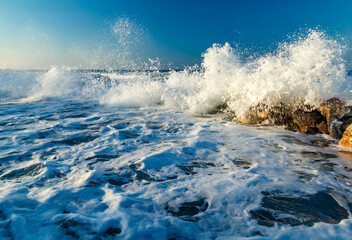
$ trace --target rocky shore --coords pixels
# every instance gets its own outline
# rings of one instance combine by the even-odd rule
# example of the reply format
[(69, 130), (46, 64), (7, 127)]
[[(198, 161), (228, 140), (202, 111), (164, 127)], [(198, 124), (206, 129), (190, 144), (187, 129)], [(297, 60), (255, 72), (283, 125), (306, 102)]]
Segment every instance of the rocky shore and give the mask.
[(303, 104), (295, 104), (291, 105), (281, 103), (273, 107), (269, 107), (264, 104), (259, 104), (256, 106), (252, 107), (242, 116), (238, 116), (228, 108), (226, 104), (219, 107), (219, 111), (224, 112), (234, 120), (243, 124), (250, 125), (283, 126), (289, 130), (311, 134), (318, 134), (318, 133), (330, 135), (333, 139), (341, 139), (339, 145), (352, 148), (352, 106), (348, 106), (343, 100), (336, 98), (330, 98), (317, 107)]

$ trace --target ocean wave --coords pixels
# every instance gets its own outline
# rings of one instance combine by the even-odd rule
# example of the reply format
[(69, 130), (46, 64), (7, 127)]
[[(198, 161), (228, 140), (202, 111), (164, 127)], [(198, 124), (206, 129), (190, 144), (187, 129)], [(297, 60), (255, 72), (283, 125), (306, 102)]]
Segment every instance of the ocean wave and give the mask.
[(313, 106), (319, 105), (322, 101), (335, 96), (349, 102), (351, 98), (351, 76), (347, 75), (346, 64), (343, 55), (345, 47), (322, 32), (310, 30), (306, 36), (298, 38), (294, 41), (281, 43), (277, 50), (260, 57), (243, 59), (241, 53), (227, 43), (223, 45), (215, 44), (203, 54), (203, 61), (200, 68), (193, 67), (180, 71), (161, 72), (157, 70), (133, 72), (124, 71), (106, 72), (82, 71), (75, 69), (55, 67), (45, 72), (26, 73), (26, 87), (9, 77), (0, 87), (3, 96), (24, 97), (27, 101), (31, 101), (51, 97), (81, 99), (98, 101), (102, 104), (129, 107), (146, 107), (151, 106), (188, 109), (193, 114), (214, 112), (220, 106), (226, 103), (229, 110), (239, 116), (244, 115), (248, 109), (259, 104), (271, 107), (280, 104), (307, 104)]

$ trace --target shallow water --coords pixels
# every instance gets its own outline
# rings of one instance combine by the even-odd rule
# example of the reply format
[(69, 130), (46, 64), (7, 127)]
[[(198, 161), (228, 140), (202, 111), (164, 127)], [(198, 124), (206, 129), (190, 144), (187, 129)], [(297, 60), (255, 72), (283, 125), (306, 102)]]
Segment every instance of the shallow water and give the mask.
[[(333, 142), (332, 146), (323, 148), (313, 145), (314, 140), (324, 140), (325, 136), (311, 136), (269, 127), (249, 127), (225, 121), (222, 116), (195, 117), (182, 109), (152, 108), (129, 108), (106, 106), (90, 101), (78, 101), (58, 99), (47, 99), (35, 102), (1, 102), (0, 107), (0, 148), (0, 234), (2, 239), (72, 239), (94, 239), (118, 237), (132, 239), (201, 239), (250, 237), (255, 238), (296, 238), (301, 237), (346, 239), (352, 233), (351, 209), (351, 166)], [(323, 205), (304, 204), (319, 197)], [(299, 208), (303, 204), (307, 208)]]

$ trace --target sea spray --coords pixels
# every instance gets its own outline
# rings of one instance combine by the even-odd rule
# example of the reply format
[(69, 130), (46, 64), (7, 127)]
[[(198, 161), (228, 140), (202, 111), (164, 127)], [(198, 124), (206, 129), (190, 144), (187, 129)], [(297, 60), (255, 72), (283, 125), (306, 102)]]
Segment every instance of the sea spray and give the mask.
[(345, 62), (343, 56), (344, 47), (334, 40), (322, 33), (311, 29), (306, 37), (302, 37), (290, 43), (282, 43), (276, 51), (251, 60), (242, 59), (240, 54), (227, 43), (223, 45), (215, 44), (203, 54), (203, 62), (200, 70), (185, 70), (181, 72), (172, 72), (165, 76), (165, 80), (157, 83), (149, 74), (144, 74), (144, 79), (140, 82), (119, 84), (115, 90), (116, 96), (112, 92), (102, 98), (103, 103), (119, 105), (125, 101), (123, 96), (128, 95), (130, 99), (136, 99), (135, 103), (143, 96), (140, 106), (164, 105), (168, 107), (179, 107), (189, 109), (191, 113), (212, 113), (220, 106), (226, 103), (230, 111), (234, 112), (239, 116), (243, 116), (248, 109), (259, 104), (264, 105), (268, 108), (274, 107), (281, 104), (294, 105), (304, 104), (313, 106), (317, 106), (324, 100), (334, 97), (338, 97), (344, 100), (350, 100), (351, 79), (346, 74)]
[[(322, 101), (335, 96), (349, 102), (351, 98), (351, 76), (348, 77), (343, 57), (344, 47), (335, 40), (331, 39), (322, 32), (310, 30), (306, 37), (299, 38), (294, 41), (282, 43), (276, 51), (257, 58), (242, 59), (242, 54), (227, 43), (223, 45), (215, 44), (203, 54), (203, 61), (200, 68), (194, 67), (180, 71), (159, 72), (153, 63), (151, 71), (136, 71), (86, 72), (69, 68), (60, 68), (54, 67), (48, 71), (32, 73), (31, 80), (27, 82), (27, 88), (18, 91), (24, 91), (13, 96), (37, 99), (48, 97), (57, 97), (98, 101), (102, 104), (121, 106), (146, 107), (151, 106), (188, 109), (192, 114), (207, 113), (215, 112), (219, 106), (227, 105), (229, 111), (234, 112), (239, 116), (243, 116), (248, 109), (261, 104), (268, 108), (283, 104), (293, 105), (298, 104), (319, 105)], [(5, 80), (10, 84), (1, 84), (1, 92), (14, 92), (11, 82), (15, 75)]]
[(283, 43), (277, 51), (247, 62), (240, 59), (240, 54), (227, 43), (223, 46), (215, 45), (206, 51), (202, 65), (203, 74), (196, 73), (196, 78), (189, 78), (185, 81), (198, 81), (199, 88), (189, 94), (186, 98), (189, 107), (192, 112), (207, 112), (212, 111), (218, 106), (226, 102), (230, 109), (239, 115), (243, 115), (250, 107), (259, 104), (265, 104), (269, 106), (274, 106), (280, 103), (291, 104), (302, 101), (306, 104), (317, 105), (324, 99), (335, 97), (346, 99), (350, 97), (348, 89), (351, 89), (351, 82), (347, 81), (345, 63), (342, 57), (343, 47), (334, 40), (328, 38), (321, 32), (311, 30), (306, 38), (299, 39), (292, 43)]

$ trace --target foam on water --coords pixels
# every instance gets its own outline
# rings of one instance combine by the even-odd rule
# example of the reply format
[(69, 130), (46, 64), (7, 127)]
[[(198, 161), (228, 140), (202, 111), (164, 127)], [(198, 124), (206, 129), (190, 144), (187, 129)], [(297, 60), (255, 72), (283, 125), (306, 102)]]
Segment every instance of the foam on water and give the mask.
[[(50, 100), (31, 103), (0, 104), (1, 119), (0, 188), (0, 235), (2, 239), (70, 239), (79, 238), (90, 239), (119, 237), (126, 239), (157, 239), (180, 238), (194, 239), (235, 238), (296, 238), (303, 235), (312, 238), (332, 237), (344, 240), (351, 232), (352, 221), (348, 218), (336, 225), (324, 222), (313, 224), (315, 226), (280, 224), (270, 227), (259, 225), (257, 220), (252, 217), (251, 212), (262, 208), (262, 199), (269, 194), (303, 198), (322, 191), (329, 191), (343, 208), (349, 209), (348, 202), (351, 198), (351, 166), (340, 157), (336, 148), (320, 148), (313, 145), (313, 141), (324, 137), (299, 134), (273, 128), (253, 128), (225, 122), (216, 117), (206, 118), (191, 117), (183, 110), (148, 108), (140, 109), (103, 106), (88, 102)], [(278, 216), (291, 216), (289, 211)]]
[[(316, 31), (310, 31), (309, 35), (293, 42), (282, 44), (276, 52), (258, 58), (245, 60), (229, 44), (213, 46), (206, 51), (201, 68), (188, 69), (180, 72), (134, 71), (97, 72), (65, 68), (53, 68), (48, 71), (0, 71), (0, 239), (114, 239), (239, 239), (244, 238), (295, 239), (300, 238), (323, 239), (347, 239), (351, 234), (352, 171), (351, 156), (337, 146), (337, 142), (324, 135), (311, 135), (289, 132), (279, 128), (249, 127), (222, 120), (223, 115), (206, 115), (224, 102), (239, 115), (258, 103), (274, 105), (280, 102), (318, 104), (323, 99), (334, 97), (350, 100), (350, 81), (342, 57), (343, 48), (335, 41)], [(317, 147), (316, 140), (331, 142), (330, 148)]]

